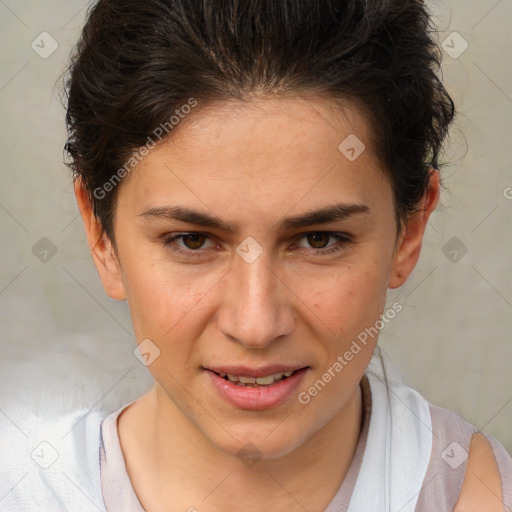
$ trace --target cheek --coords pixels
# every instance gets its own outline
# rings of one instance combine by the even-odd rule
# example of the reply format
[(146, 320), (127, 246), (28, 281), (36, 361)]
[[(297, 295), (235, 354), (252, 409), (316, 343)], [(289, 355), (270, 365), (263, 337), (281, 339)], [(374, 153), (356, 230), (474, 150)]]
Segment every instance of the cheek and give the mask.
[(309, 310), (313, 312), (317, 320), (329, 328), (330, 334), (335, 333), (338, 340), (346, 340), (356, 335), (366, 327), (373, 324), (382, 312), (386, 300), (387, 282), (387, 269), (375, 259), (362, 260), (335, 268), (325, 269), (313, 275), (297, 280), (298, 288), (298, 294)]
[[(318, 337), (318, 365), (308, 381), (304, 385), (299, 396), (300, 403), (305, 405), (304, 413), (316, 418), (318, 424), (323, 425), (335, 414), (357, 385), (368, 366), (378, 338), (378, 331), (375, 327), (384, 307), (386, 296), (386, 269), (376, 259), (364, 261), (362, 260), (347, 267), (337, 269), (335, 274), (316, 281), (316, 289), (313, 280), (303, 284), (305, 294), (309, 284), (311, 308), (315, 313), (317, 325), (328, 325), (330, 332), (320, 327), (325, 334)], [(311, 294), (312, 289), (316, 290)]]
[(131, 316), (137, 340), (148, 338), (152, 339), (159, 345), (167, 347), (173, 343), (173, 339), (180, 337), (180, 346), (185, 340), (185, 330), (189, 337), (193, 337), (195, 333), (200, 331), (202, 324), (201, 315), (207, 302), (207, 298), (222, 281), (223, 273), (218, 271), (210, 272), (189, 266), (180, 267), (164, 261), (158, 261), (138, 258), (134, 256), (125, 264), (123, 276), (127, 293)]

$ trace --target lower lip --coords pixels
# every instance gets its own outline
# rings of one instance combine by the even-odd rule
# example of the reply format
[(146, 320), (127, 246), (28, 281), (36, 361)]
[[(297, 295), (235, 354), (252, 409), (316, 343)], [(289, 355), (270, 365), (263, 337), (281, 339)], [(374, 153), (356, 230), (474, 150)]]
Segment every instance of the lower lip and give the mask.
[(303, 368), (287, 378), (279, 381), (270, 386), (252, 387), (245, 387), (237, 385), (221, 377), (212, 371), (207, 370), (213, 384), (222, 397), (230, 403), (238, 408), (252, 410), (260, 410), (274, 407), (285, 401), (299, 385), (305, 375), (307, 368)]

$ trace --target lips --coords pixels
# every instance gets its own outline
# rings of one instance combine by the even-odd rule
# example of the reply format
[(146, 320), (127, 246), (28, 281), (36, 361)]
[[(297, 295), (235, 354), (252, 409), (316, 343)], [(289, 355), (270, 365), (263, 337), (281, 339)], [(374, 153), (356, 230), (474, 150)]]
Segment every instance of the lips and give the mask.
[(210, 381), (218, 393), (228, 402), (237, 408), (244, 409), (260, 410), (275, 407), (282, 403), (289, 398), (300, 383), (309, 367), (302, 365), (281, 365), (277, 364), (258, 368), (252, 368), (240, 366), (230, 366), (203, 368), (210, 377)]

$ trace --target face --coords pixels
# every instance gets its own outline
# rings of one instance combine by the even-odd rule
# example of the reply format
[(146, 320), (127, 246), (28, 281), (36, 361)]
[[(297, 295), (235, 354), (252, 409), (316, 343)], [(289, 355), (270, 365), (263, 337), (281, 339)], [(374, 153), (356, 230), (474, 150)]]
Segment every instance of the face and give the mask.
[[(156, 382), (160, 405), (189, 424), (224, 452), (235, 454), (245, 442), (251, 442), (269, 458), (289, 453), (322, 429), (353, 396), (374, 349), (378, 337), (369, 337), (355, 349), (353, 342), (383, 314), (387, 289), (401, 284), (415, 265), (426, 219), (411, 223), (398, 240), (392, 192), (388, 179), (372, 145), (371, 128), (359, 110), (348, 105), (341, 112), (325, 99), (292, 98), (254, 100), (249, 103), (212, 104), (184, 119), (171, 138), (152, 150), (120, 185), (114, 224), (116, 251), (107, 242), (96, 245), (95, 260), (107, 291), (113, 298), (128, 300), (138, 344), (148, 339), (152, 361), (148, 368)], [(356, 154), (338, 147), (348, 136), (357, 137)], [(93, 221), (86, 225), (91, 239)], [(362, 141), (365, 150), (356, 157)]]

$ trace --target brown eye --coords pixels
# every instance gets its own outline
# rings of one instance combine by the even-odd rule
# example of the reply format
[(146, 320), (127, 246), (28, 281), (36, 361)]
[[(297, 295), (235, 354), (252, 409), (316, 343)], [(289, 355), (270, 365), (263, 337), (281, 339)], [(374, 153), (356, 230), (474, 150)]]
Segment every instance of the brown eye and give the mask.
[(297, 238), (302, 241), (299, 241), (298, 248), (306, 250), (309, 254), (313, 254), (319, 256), (329, 255), (343, 250), (353, 240), (352, 236), (346, 233), (338, 232), (319, 231), (317, 232), (310, 232), (302, 234)]
[[(165, 247), (173, 251), (182, 255), (195, 256), (200, 256), (204, 255), (205, 251), (215, 246), (214, 242), (210, 239), (211, 237), (204, 233), (198, 232), (184, 232), (186, 233), (174, 234), (168, 234), (162, 238), (162, 242)], [(210, 246), (207, 246), (208, 242), (210, 242)]]
[(312, 248), (317, 249), (321, 249), (327, 246), (331, 235), (328, 233), (322, 232), (317, 233), (311, 233), (306, 236), (308, 242)]
[(182, 241), (186, 248), (193, 250), (200, 249), (204, 244), (207, 237), (200, 233), (194, 233), (190, 234), (181, 235)]

